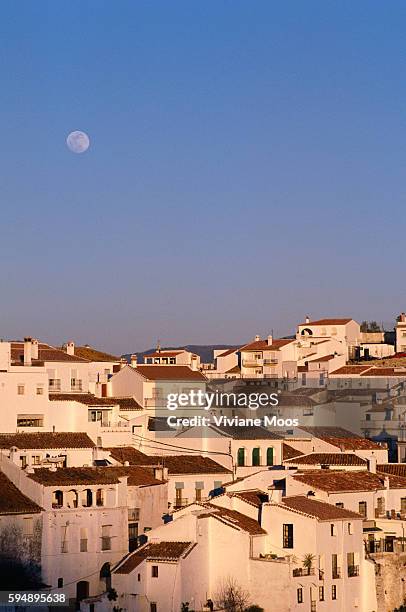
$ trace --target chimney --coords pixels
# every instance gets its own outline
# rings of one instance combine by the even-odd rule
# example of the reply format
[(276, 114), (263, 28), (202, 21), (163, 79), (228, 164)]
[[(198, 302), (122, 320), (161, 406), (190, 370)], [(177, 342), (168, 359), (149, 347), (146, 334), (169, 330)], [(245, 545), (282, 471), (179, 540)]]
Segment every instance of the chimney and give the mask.
[(31, 353), (32, 359), (37, 360), (38, 360), (38, 348), (39, 344), (37, 339), (32, 339), (31, 346)]
[(267, 338), (267, 342), (268, 346), (271, 346), (273, 343), (273, 336), (271, 333)]
[(377, 460), (376, 456), (371, 456), (367, 459), (368, 463), (368, 468), (369, 472), (374, 473), (376, 473), (377, 465)]
[(400, 322), (406, 322), (406, 313), (402, 312), (400, 315)]
[(75, 353), (75, 345), (73, 341), (68, 341), (66, 345), (66, 351), (68, 355), (72, 355), (72, 357)]
[(24, 365), (30, 366), (31, 365), (32, 357), (32, 352), (31, 354), (32, 348), (32, 339), (29, 337), (25, 337), (24, 340)]
[(310, 318), (307, 314), (305, 318), (305, 323), (308, 324), (310, 323)]
[(131, 366), (135, 368), (137, 367), (137, 356), (136, 354), (132, 354), (130, 358), (131, 360)]
[(255, 342), (260, 341), (261, 337), (260, 339), (260, 335), (257, 334), (254, 339)]
[(390, 488), (390, 480), (388, 476), (385, 476), (384, 481), (384, 485), (386, 490), (389, 490)]
[(123, 356), (120, 360), (120, 369), (122, 369), (127, 365), (127, 361)]
[(130, 465), (129, 461), (124, 461), (124, 464), (122, 464), (126, 467), (130, 466)]

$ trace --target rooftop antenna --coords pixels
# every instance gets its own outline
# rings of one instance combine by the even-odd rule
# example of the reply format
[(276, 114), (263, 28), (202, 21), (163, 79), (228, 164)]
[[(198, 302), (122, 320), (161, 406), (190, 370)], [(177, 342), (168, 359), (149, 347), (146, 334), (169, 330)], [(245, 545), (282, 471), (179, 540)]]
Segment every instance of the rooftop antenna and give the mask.
[(160, 352), (161, 350), (160, 338), (159, 340), (158, 338), (157, 343), (157, 352)]

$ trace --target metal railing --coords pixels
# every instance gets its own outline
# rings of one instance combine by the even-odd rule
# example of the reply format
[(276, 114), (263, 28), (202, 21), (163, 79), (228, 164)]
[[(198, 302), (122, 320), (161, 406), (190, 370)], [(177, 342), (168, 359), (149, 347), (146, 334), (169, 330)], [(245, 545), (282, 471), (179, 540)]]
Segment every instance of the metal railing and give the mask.
[(61, 380), (59, 379), (49, 379), (49, 390), (50, 392), (55, 391), (57, 392), (61, 390)]
[(297, 568), (293, 569), (293, 577), (300, 577), (314, 575), (315, 573), (315, 569), (313, 568), (307, 568), (299, 567), (301, 568)]
[(188, 498), (181, 498), (179, 499), (175, 499), (174, 504), (174, 508), (180, 508), (185, 506), (188, 505), (189, 502)]
[(348, 576), (351, 577), (359, 576), (359, 566), (357, 565), (351, 565), (353, 566), (348, 566)]

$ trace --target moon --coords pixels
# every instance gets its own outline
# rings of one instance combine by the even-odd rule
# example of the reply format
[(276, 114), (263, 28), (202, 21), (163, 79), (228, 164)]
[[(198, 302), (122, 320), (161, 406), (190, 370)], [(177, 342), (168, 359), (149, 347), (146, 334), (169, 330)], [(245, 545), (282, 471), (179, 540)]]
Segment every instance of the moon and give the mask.
[(66, 139), (66, 143), (71, 152), (78, 154), (86, 152), (90, 145), (90, 140), (88, 136), (85, 132), (81, 131), (74, 131), (68, 134)]

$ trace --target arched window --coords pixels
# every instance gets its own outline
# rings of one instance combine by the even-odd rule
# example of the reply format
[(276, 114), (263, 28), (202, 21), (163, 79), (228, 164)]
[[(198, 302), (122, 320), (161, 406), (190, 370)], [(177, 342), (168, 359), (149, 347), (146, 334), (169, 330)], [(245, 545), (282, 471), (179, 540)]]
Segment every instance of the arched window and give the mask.
[(66, 503), (68, 508), (77, 508), (78, 506), (78, 492), (75, 490), (71, 490), (67, 492), (66, 497)]
[(92, 506), (93, 498), (92, 492), (90, 489), (86, 489), (82, 492), (81, 496), (82, 504), (83, 507), (88, 507)]
[(241, 467), (241, 466), (245, 466), (245, 450), (244, 448), (240, 448), (238, 449), (237, 458), (237, 465)]
[(313, 335), (313, 331), (309, 328), (305, 328), (301, 331), (301, 335), (304, 336), (309, 336)]
[(99, 506), (104, 506), (105, 504), (105, 499), (104, 490), (102, 489), (98, 489), (96, 492), (96, 505)]
[(252, 449), (252, 466), (259, 466), (260, 464), (260, 448), (258, 447)]
[(274, 448), (272, 447), (268, 447), (267, 450), (267, 466), (272, 466), (274, 463)]
[(63, 491), (59, 490), (57, 490), (53, 492), (52, 508), (58, 508), (63, 506)]

